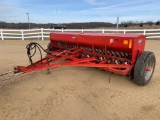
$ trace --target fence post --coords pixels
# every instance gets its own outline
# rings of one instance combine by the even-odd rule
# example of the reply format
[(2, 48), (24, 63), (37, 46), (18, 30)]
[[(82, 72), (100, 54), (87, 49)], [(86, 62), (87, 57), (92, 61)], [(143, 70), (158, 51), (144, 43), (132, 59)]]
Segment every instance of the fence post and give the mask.
[(104, 33), (104, 29), (102, 29), (102, 33)]
[(38, 41), (39, 39), (39, 33), (38, 35)]
[(124, 28), (124, 34), (126, 34), (126, 30)]
[(41, 32), (42, 42), (44, 40), (43, 29), (44, 28), (41, 28)]
[(24, 37), (23, 28), (21, 31), (22, 37), (23, 42), (24, 41)]
[(62, 27), (62, 32), (64, 32), (64, 29)]
[(1, 28), (1, 39), (4, 40), (3, 34), (3, 30)]
[(84, 33), (84, 30), (82, 28), (82, 33)]
[(144, 34), (143, 32), (144, 36), (146, 33), (146, 29), (144, 29)]

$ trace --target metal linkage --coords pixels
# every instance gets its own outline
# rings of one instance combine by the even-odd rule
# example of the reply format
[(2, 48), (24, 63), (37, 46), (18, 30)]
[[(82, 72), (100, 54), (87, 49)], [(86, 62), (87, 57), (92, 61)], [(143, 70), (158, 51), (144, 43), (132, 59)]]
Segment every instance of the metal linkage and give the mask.
[[(105, 52), (105, 48), (96, 48), (92, 49), (94, 48), (90, 46), (89, 48), (89, 46), (85, 47), (86, 46), (80, 46), (78, 45), (76, 46), (68, 43), (64, 44), (61, 42), (55, 42), (55, 46), (60, 49), (64, 49), (77, 48), (77, 49), (80, 48), (84, 51), (82, 51), (79, 53), (80, 55), (81, 60), (83, 58), (87, 58), (94, 57), (98, 60), (96, 61), (100, 61), (101, 63), (114, 64), (131, 64), (131, 55), (132, 57), (131, 53), (122, 52), (118, 52), (113, 50), (106, 50)], [(66, 47), (66, 48), (64, 47), (65, 45)], [(102, 62), (105, 61), (107, 62)]]

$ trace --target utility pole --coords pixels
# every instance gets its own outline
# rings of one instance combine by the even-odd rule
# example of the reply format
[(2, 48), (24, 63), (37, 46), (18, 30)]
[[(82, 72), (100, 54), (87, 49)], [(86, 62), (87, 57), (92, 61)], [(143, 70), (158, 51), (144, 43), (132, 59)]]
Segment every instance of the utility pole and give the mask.
[(116, 28), (118, 31), (119, 25), (119, 17), (117, 17), (117, 23)]
[(29, 13), (26, 13), (28, 17), (28, 22), (29, 28), (30, 30), (30, 22), (29, 17)]

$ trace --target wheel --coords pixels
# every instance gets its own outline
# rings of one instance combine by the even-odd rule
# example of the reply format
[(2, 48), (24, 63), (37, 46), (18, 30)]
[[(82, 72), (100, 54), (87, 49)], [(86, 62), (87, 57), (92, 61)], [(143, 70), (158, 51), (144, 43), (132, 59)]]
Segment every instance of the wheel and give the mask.
[(134, 71), (134, 79), (133, 81), (138, 85), (143, 86), (147, 84), (148, 84), (151, 79), (154, 72), (156, 61), (156, 59), (154, 53), (149, 51), (144, 51), (138, 58), (135, 64)]
[[(49, 44), (48, 42), (47, 48), (49, 51), (53, 51), (53, 47), (50, 42)], [(46, 71), (47, 74), (50, 74), (51, 73), (51, 69), (49, 67)], [(48, 56), (48, 54), (45, 55)], [(49, 64), (48, 63), (48, 65), (49, 65)]]

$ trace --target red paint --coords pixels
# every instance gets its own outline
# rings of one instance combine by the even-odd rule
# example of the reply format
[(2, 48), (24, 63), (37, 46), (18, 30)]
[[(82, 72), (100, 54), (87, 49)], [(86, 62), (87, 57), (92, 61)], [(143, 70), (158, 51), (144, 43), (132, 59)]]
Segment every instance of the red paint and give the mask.
[[(40, 60), (34, 63), (34, 68), (30, 65), (26, 67), (20, 66), (16, 67), (17, 72), (30, 72), (39, 70), (43, 70), (49, 68), (53, 68), (61, 66), (75, 66), (92, 67), (96, 67), (102, 69), (119, 74), (123, 75), (130, 74), (130, 72), (134, 67), (136, 61), (138, 57), (144, 50), (145, 43), (146, 39), (144, 35), (138, 34), (120, 34), (88, 33), (64, 33), (56, 32), (50, 34), (50, 41), (54, 49), (49, 56), (45, 57), (42, 61), (42, 65)], [(53, 62), (57, 61), (61, 61), (59, 60), (69, 60), (69, 61), (57, 63), (58, 64), (53, 64)]]

